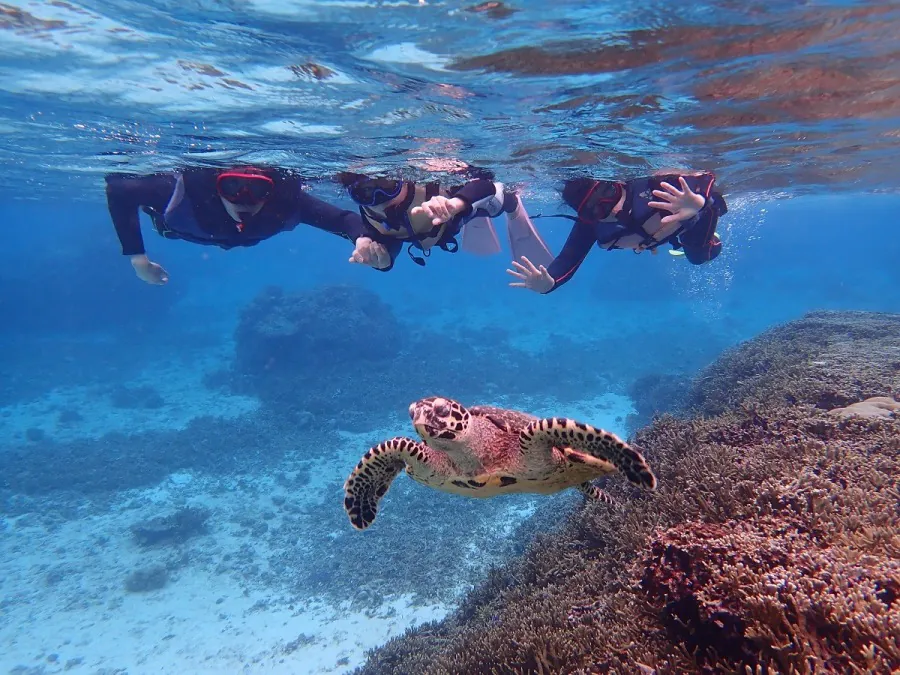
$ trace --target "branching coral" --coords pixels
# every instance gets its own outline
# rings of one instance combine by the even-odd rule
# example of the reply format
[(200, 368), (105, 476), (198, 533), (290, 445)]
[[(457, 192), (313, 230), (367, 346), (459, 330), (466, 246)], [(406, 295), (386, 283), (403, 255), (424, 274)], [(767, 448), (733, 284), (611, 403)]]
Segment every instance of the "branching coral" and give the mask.
[(694, 652), (701, 667), (716, 672), (761, 666), (777, 673), (887, 673), (900, 662), (900, 560), (860, 553), (847, 547), (821, 546), (817, 537), (783, 518), (764, 518), (757, 521), (719, 524), (689, 523), (664, 533), (652, 541), (641, 586), (656, 604), (672, 638)]

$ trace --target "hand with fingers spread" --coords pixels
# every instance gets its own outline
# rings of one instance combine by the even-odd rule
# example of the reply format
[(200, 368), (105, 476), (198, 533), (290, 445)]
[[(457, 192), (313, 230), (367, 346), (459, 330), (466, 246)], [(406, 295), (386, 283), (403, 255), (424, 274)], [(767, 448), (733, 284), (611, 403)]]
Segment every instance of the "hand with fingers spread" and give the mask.
[(704, 207), (706, 200), (702, 195), (693, 192), (683, 177), (679, 175), (680, 190), (667, 182), (660, 183), (662, 190), (653, 190), (652, 194), (661, 201), (654, 201), (648, 202), (648, 207), (669, 211), (670, 215), (665, 216), (660, 220), (663, 225), (675, 222), (690, 220)]
[(423, 214), (432, 219), (432, 225), (437, 226), (450, 220), (465, 209), (467, 205), (465, 201), (457, 197), (453, 198), (448, 198), (440, 195), (436, 195), (419, 206), (415, 207), (410, 211), (410, 215), (414, 217)]
[(391, 261), (389, 253), (384, 245), (375, 241), (368, 237), (360, 237), (356, 239), (355, 248), (349, 260), (350, 263), (367, 265), (377, 269), (384, 269), (390, 266)]
[(555, 282), (543, 264), (537, 267), (526, 257), (522, 255), (521, 260), (523, 262), (512, 261), (512, 265), (514, 269), (507, 269), (507, 273), (521, 281), (515, 282), (510, 282), (510, 287), (519, 287), (528, 289), (541, 294), (548, 292), (554, 287)]

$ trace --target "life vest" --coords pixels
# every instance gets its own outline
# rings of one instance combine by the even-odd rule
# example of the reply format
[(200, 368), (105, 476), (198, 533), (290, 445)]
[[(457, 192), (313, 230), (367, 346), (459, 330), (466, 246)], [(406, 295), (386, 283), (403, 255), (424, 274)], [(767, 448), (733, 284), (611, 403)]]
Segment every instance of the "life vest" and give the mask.
[(458, 251), (458, 244), (455, 237), (458, 231), (457, 219), (452, 219), (436, 226), (432, 225), (431, 218), (423, 214), (411, 216), (409, 211), (439, 194), (444, 194), (438, 183), (418, 184), (407, 182), (407, 195), (401, 203), (388, 207), (383, 214), (369, 207), (359, 206), (361, 218), (382, 235), (398, 239), (409, 243), (408, 252), (410, 256), (417, 264), (424, 265), (424, 259), (413, 255), (411, 251), (412, 247), (420, 249), (426, 258), (430, 253), (430, 249), (435, 246), (451, 253)]
[[(677, 236), (697, 222), (696, 217), (691, 220), (662, 224), (662, 218), (670, 213), (666, 211), (650, 207), (649, 202), (658, 200), (653, 194), (653, 190), (660, 190), (662, 181), (674, 185), (679, 184), (677, 175), (659, 175), (630, 181), (625, 187), (625, 200), (619, 213), (595, 224), (599, 245), (607, 250), (620, 249), (631, 249), (638, 253), (644, 250), (653, 250), (665, 243), (670, 243), (676, 248), (681, 248)], [(684, 177), (691, 190), (703, 196), (709, 202), (715, 177), (708, 173), (694, 176), (688, 175)]]
[(194, 214), (193, 203), (186, 193), (184, 183), (184, 176), (177, 172), (175, 189), (166, 207), (162, 213), (149, 207), (142, 209), (150, 216), (157, 233), (166, 238), (183, 240), (195, 243), (207, 244), (215, 242), (216, 235), (205, 231), (201, 228)]

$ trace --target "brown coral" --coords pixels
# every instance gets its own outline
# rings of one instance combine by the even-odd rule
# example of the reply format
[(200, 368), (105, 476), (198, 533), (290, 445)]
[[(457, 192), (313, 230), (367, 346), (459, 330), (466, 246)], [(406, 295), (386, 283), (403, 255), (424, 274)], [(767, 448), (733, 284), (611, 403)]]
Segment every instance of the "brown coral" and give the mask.
[(843, 417), (855, 416), (854, 415), (865, 417), (891, 417), (900, 412), (900, 402), (888, 397), (873, 397), (863, 401), (829, 411), (833, 414)]
[(900, 661), (900, 561), (884, 555), (865, 554), (844, 546), (822, 546), (813, 535), (785, 519), (764, 518), (757, 521), (720, 524), (688, 523), (665, 533), (651, 542), (651, 553), (646, 561), (642, 587), (660, 609), (660, 614), (673, 639), (685, 645), (701, 666), (727, 672), (737, 667), (762, 668), (781, 673), (889, 673)]

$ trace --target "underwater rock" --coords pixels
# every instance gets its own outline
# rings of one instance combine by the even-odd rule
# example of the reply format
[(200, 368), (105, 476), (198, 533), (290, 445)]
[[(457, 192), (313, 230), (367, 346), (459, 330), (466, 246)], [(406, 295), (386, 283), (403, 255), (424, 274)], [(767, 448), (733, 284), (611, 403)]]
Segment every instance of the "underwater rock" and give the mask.
[(654, 494), (639, 494), (618, 481), (603, 487), (623, 508), (614, 510), (593, 502), (579, 505), (558, 530), (535, 537), (524, 554), (491, 573), (448, 618), (412, 629), (370, 653), (357, 675), (428, 675), (485, 672), (647, 673), (687, 675), (732, 672), (814, 674), (891, 673), (900, 660), (900, 534), (896, 514), (900, 475), (900, 418), (840, 416), (818, 406), (845, 398), (844, 406), (897, 388), (900, 316), (828, 312), (773, 329), (727, 353), (692, 382), (693, 401), (706, 415), (683, 420), (666, 415), (635, 434), (634, 442), (645, 450), (660, 483)]
[(293, 640), (285, 644), (281, 652), (286, 655), (291, 654), (298, 649), (310, 646), (319, 641), (319, 638), (301, 633)]
[(26, 439), (31, 442), (36, 443), (40, 442), (46, 439), (46, 432), (42, 429), (35, 427), (30, 427), (26, 429), (25, 434)]
[(169, 515), (157, 517), (136, 523), (130, 527), (134, 538), (140, 546), (145, 547), (160, 545), (166, 545), (173, 546), (182, 544), (192, 537), (207, 533), (206, 522), (210, 515), (209, 510), (198, 507), (187, 507)]
[(150, 386), (129, 387), (122, 385), (113, 388), (109, 395), (113, 406), (117, 408), (126, 409), (157, 409), (165, 406), (165, 401), (156, 389)]
[(56, 421), (58, 425), (71, 425), (83, 421), (83, 417), (78, 410), (71, 408), (66, 408), (61, 410)]
[(168, 583), (168, 571), (163, 565), (154, 565), (152, 566), (138, 569), (133, 571), (126, 577), (125, 584), (125, 589), (129, 592), (134, 593), (147, 592), (163, 588)]

